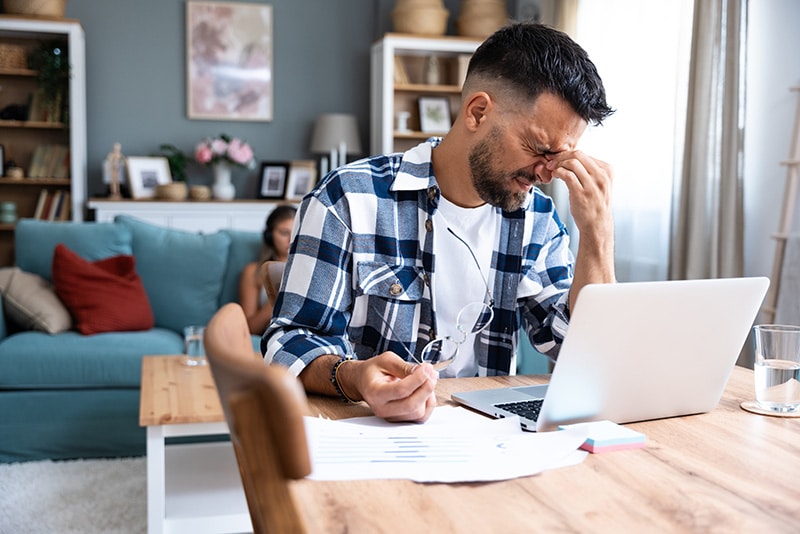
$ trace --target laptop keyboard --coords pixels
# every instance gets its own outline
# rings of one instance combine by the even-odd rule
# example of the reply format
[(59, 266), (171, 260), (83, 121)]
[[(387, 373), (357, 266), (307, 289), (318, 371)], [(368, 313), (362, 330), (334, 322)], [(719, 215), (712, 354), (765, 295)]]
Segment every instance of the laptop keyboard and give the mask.
[(511, 403), (496, 404), (495, 406), (515, 414), (521, 417), (534, 421), (538, 420), (539, 413), (544, 399), (534, 399), (536, 400), (511, 402)]

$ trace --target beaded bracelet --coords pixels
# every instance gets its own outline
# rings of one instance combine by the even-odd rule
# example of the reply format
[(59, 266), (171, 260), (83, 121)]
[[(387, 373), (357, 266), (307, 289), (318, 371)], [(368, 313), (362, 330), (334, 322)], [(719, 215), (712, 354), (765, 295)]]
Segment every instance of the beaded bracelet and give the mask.
[(344, 392), (339, 383), (338, 378), (338, 373), (339, 367), (346, 362), (353, 361), (349, 358), (345, 357), (341, 357), (332, 367), (330, 380), (336, 391), (343, 402), (347, 404), (357, 404), (358, 402), (348, 397)]

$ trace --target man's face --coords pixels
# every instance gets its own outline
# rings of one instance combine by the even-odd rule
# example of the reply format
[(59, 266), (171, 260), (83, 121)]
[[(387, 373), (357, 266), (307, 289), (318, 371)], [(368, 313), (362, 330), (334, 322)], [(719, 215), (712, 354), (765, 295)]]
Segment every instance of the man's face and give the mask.
[(548, 94), (542, 94), (536, 100), (529, 114), (512, 114), (508, 112), (490, 125), (487, 134), (471, 148), (468, 156), (473, 186), (482, 200), (509, 212), (523, 207), (534, 185), (549, 183), (553, 176), (545, 166), (548, 160), (563, 152), (573, 150), (586, 127), (586, 122), (561, 98)]

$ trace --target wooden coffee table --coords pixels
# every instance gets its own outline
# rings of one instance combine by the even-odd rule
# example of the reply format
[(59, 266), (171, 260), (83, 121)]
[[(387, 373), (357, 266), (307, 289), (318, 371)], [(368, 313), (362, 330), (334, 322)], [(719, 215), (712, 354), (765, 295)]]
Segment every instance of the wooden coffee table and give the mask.
[(191, 367), (182, 364), (183, 356), (143, 356), (139, 424), (147, 427), (147, 487), (148, 533), (205, 533), (252, 532), (252, 527), (233, 449), (229, 441), (183, 444), (171, 443), (168, 438), (227, 435), (228, 431), (214, 382), (208, 365)]

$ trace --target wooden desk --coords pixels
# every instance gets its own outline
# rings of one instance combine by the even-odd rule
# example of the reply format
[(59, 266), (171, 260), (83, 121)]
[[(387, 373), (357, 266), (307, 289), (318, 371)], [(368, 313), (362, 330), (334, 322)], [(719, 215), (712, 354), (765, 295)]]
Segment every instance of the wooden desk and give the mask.
[[(798, 532), (800, 528), (800, 420), (756, 415), (742, 410), (738, 404), (754, 397), (752, 370), (736, 367), (718, 408), (711, 413), (628, 425), (648, 436), (647, 448), (590, 455), (582, 464), (509, 481), (465, 484), (423, 484), (399, 480), (328, 482), (300, 480), (292, 486), (310, 532), (612, 532)], [(440, 405), (451, 404), (449, 397), (453, 391), (542, 382), (547, 376), (440, 380), (437, 390)], [(311, 397), (311, 409), (334, 418), (370, 414), (366, 406), (347, 406), (333, 399)]]
[[(752, 370), (736, 367), (717, 410), (712, 413), (627, 425), (647, 435), (648, 445), (643, 449), (589, 455), (582, 464), (509, 481), (465, 484), (422, 484), (400, 480), (328, 482), (301, 480), (292, 485), (310, 532), (590, 532), (799, 532), (800, 521), (800, 420), (754, 415), (739, 408), (740, 402), (754, 398)], [(148, 426), (148, 511), (150, 532), (185, 532), (246, 530), (248, 521), (230, 445), (203, 460), (204, 472), (213, 467), (225, 472), (212, 475), (214, 484), (228, 486), (238, 503), (233, 510), (211, 512), (220, 504), (219, 494), (195, 488), (183, 511), (165, 505), (165, 470), (171, 463), (164, 453), (164, 437), (223, 432), (227, 431), (208, 367), (190, 368), (180, 366), (177, 356), (144, 358), (140, 423)], [(439, 405), (453, 404), (449, 395), (456, 391), (545, 382), (547, 375), (440, 380), (437, 390)], [(367, 405), (346, 406), (336, 399), (312, 396), (309, 400), (312, 411), (333, 418), (372, 415)], [(217, 502), (209, 503), (206, 492)]]

